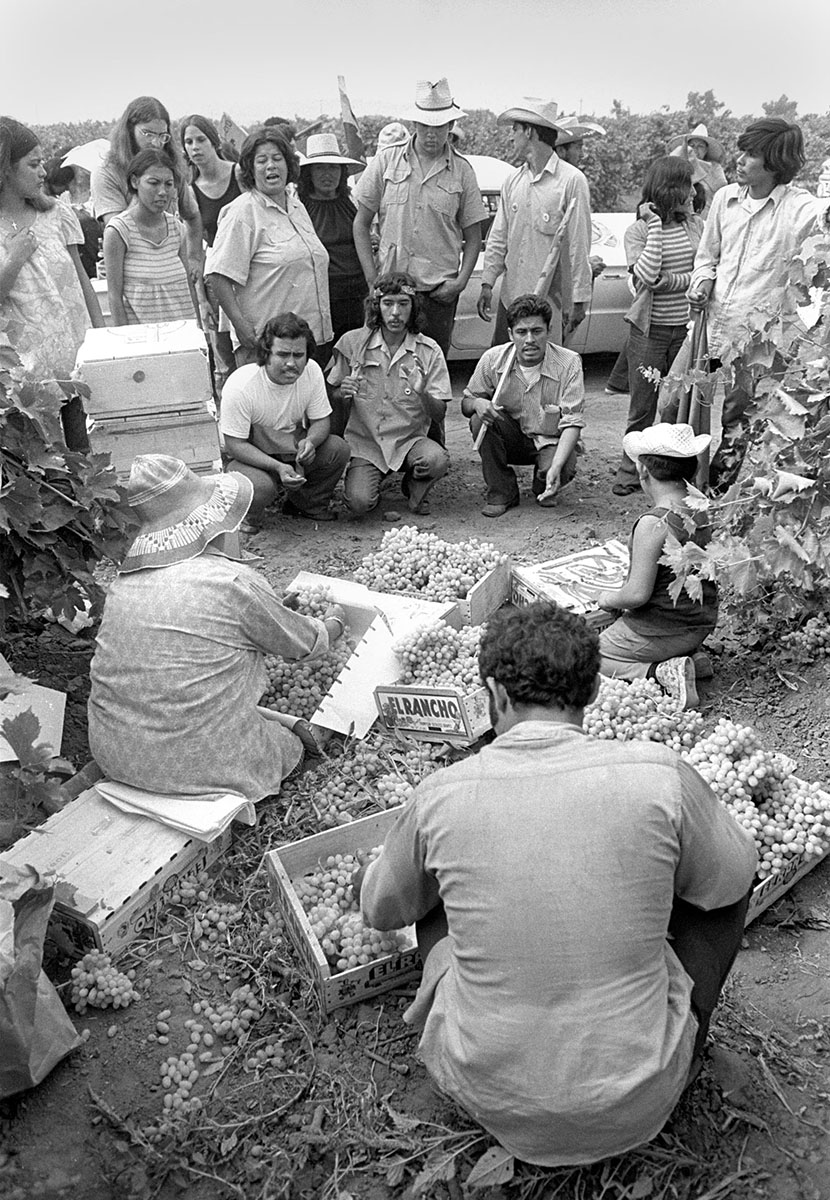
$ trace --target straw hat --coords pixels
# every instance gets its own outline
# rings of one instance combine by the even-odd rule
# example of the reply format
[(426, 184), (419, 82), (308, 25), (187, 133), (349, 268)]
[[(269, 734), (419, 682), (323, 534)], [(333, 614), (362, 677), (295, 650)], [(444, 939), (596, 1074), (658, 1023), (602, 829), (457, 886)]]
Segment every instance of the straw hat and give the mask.
[(363, 170), (366, 166), (365, 162), (347, 157), (341, 154), (336, 136), (332, 133), (320, 133), (310, 135), (307, 140), (305, 152), (299, 156), (301, 167), (317, 164), (332, 164), (346, 166), (354, 170)]
[(558, 110), (556, 102), (529, 97), (523, 97), (519, 104), (504, 111), (497, 118), (498, 123), (518, 122), (540, 126), (560, 132), (562, 127), (558, 120)]
[(382, 127), (377, 136), (377, 150), (379, 151), (392, 145), (401, 144), (408, 141), (410, 136), (409, 132), (404, 124), (398, 121), (392, 121)]
[(714, 158), (721, 159), (725, 153), (721, 143), (709, 135), (706, 125), (701, 123), (688, 133), (673, 136), (667, 144), (670, 151), (687, 146), (690, 140), (697, 140), (704, 141), (707, 145), (707, 153)]
[(214, 538), (238, 530), (250, 506), (253, 496), (253, 485), (247, 477), (231, 473), (207, 477), (197, 475), (180, 460), (170, 455), (138, 455), (133, 463), (127, 487), (127, 501), (141, 521), (140, 531), (131, 545), (119, 569), (122, 574), (148, 568), (160, 568), (197, 557)]
[(452, 97), (448, 81), (445, 77), (434, 83), (427, 81), (417, 81), (416, 86), (415, 106), (407, 113), (407, 119), (425, 125), (440, 126), (466, 116), (465, 112), (458, 107)]
[(575, 141), (581, 141), (588, 137), (595, 136), (604, 136), (606, 132), (605, 128), (597, 123), (581, 120), (575, 116), (558, 118), (558, 126), (559, 134), (557, 138), (557, 147), (566, 145)]
[(623, 438), (623, 450), (635, 462), (641, 455), (650, 454), (681, 458), (696, 457), (710, 446), (711, 438), (709, 434), (695, 435), (691, 425), (683, 423), (674, 424), (660, 423), (640, 431), (628, 433)]

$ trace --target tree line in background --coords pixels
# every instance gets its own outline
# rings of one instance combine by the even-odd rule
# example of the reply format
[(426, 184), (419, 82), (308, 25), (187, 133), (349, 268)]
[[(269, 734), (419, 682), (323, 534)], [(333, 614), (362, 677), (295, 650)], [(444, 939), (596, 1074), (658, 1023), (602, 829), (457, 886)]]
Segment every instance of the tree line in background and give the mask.
[[(734, 116), (710, 89), (704, 92), (689, 92), (684, 110), (671, 111), (667, 107), (648, 114), (634, 114), (615, 99), (611, 115), (583, 114), (584, 118), (596, 121), (605, 127), (608, 135), (586, 140), (582, 167), (590, 182), (594, 212), (632, 211), (637, 201), (646, 169), (654, 158), (665, 153), (670, 137), (688, 131), (702, 121), (711, 135), (722, 143), (725, 153), (723, 164), (727, 177), (734, 180), (738, 137), (741, 131), (761, 114)], [(814, 191), (823, 160), (830, 154), (830, 112), (798, 115), (797, 102), (783, 95), (762, 105), (763, 114), (799, 123), (804, 135), (808, 163), (796, 182)], [(464, 153), (489, 155), (511, 161), (511, 152), (507, 128), (496, 124), (496, 114), (486, 109), (471, 109), (458, 125)], [(35, 126), (47, 154), (107, 135), (114, 121), (88, 121)], [(374, 153), (378, 131), (394, 117), (379, 115), (358, 116), (367, 153)], [(314, 118), (316, 128), (335, 132), (343, 140), (340, 117)], [(296, 117), (298, 129), (312, 123), (311, 119)]]

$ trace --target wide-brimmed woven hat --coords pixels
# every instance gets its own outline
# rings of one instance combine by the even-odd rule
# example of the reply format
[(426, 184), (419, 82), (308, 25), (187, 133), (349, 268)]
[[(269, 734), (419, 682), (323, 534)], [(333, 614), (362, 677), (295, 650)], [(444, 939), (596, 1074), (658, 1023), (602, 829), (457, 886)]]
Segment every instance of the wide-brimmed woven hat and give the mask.
[(196, 557), (218, 536), (238, 530), (250, 506), (253, 496), (253, 485), (247, 477), (233, 473), (209, 476), (197, 476), (182, 460), (166, 455), (140, 455), (134, 459), (127, 487), (127, 501), (141, 521), (140, 531), (129, 548), (119, 570), (123, 574), (143, 569), (164, 567)]
[(673, 136), (667, 144), (669, 150), (671, 151), (688, 144), (689, 140), (700, 140), (706, 142), (709, 154), (714, 158), (721, 159), (724, 154), (723, 145), (717, 140), (709, 135), (706, 125), (701, 123), (687, 133)]
[(317, 164), (333, 164), (346, 166), (354, 170), (363, 170), (366, 166), (365, 162), (345, 156), (341, 153), (336, 135), (329, 133), (311, 134), (307, 140), (305, 152), (299, 156), (301, 167)]
[(410, 134), (405, 125), (399, 121), (392, 121), (382, 127), (377, 136), (377, 152), (389, 146), (403, 143), (409, 140)]
[(651, 454), (682, 458), (698, 457), (710, 444), (712, 437), (708, 434), (695, 435), (692, 425), (681, 423), (674, 424), (660, 423), (640, 431), (635, 431), (624, 435), (622, 445), (626, 454), (635, 462), (642, 454)]
[(606, 132), (605, 128), (597, 123), (583, 120), (576, 116), (568, 116), (557, 119), (558, 123), (557, 127), (559, 131), (556, 146), (565, 145), (577, 141), (581, 141), (594, 136), (604, 136)]
[(440, 126), (463, 117), (467, 114), (457, 106), (452, 96), (448, 80), (444, 77), (436, 82), (420, 81), (416, 83), (415, 105), (407, 114), (406, 119), (426, 125)]
[(496, 122), (503, 123), (515, 121), (544, 127), (560, 132), (561, 126), (557, 120), (558, 114), (557, 104), (553, 101), (545, 101), (539, 98), (523, 97), (518, 104), (511, 107), (499, 114)]

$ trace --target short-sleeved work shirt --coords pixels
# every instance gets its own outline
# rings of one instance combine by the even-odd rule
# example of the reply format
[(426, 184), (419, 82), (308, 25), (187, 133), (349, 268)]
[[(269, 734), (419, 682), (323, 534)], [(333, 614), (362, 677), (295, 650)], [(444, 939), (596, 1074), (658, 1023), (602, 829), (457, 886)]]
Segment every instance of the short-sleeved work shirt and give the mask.
[(706, 911), (737, 903), (750, 888), (758, 858), (754, 842), (697, 773), (668, 748), (653, 743), (589, 741), (577, 726), (525, 720), (475, 755), (430, 776), (418, 786), (388, 835), (382, 853), (368, 868), (361, 895), (364, 919), (377, 929), (401, 928), (423, 917), (442, 900), (450, 932), (430, 953), (416, 1000), (404, 1019), (424, 1024), (420, 1052), (435, 1081), (519, 1159), (548, 1166), (592, 1162), (625, 1151), (657, 1135), (685, 1087), (698, 1027), (689, 1003), (692, 984), (666, 937), (675, 896)]
[(285, 208), (280, 207), (274, 200), (255, 191), (246, 191), (220, 211), (216, 237), (206, 256), (205, 275), (220, 274), (230, 279), (235, 286), (238, 303), (246, 319), (252, 322), (258, 335), (268, 320), (282, 312), (293, 312), (307, 320), (319, 345), (332, 339), (328, 277), (329, 257), (325, 248), (318, 238), (306, 209), (292, 193), (287, 194)]
[(472, 166), (448, 144), (443, 154), (424, 170), (415, 150), (414, 136), (406, 142), (388, 147), (375, 156), (357, 183), (354, 194), (355, 201), (379, 217), (380, 242), (378, 262), (379, 272), (402, 271), (412, 274), (421, 290), (429, 291), (458, 274), (464, 230), (488, 217)]
[(365, 327), (345, 333), (336, 344), (328, 374), (329, 383), (335, 387), (350, 375), (359, 374), (361, 381), (360, 391), (352, 402), (344, 435), (353, 456), (366, 460), (384, 473), (401, 469), (404, 459), (414, 444), (427, 434), (431, 419), (419, 396), (413, 392), (406, 374), (418, 363), (426, 378), (425, 390), (435, 399), (448, 403), (453, 397), (445, 358), (436, 342), (425, 335), (408, 333), (400, 346), (392, 354), (379, 330), (369, 331)]
[(220, 429), (223, 435), (248, 440), (254, 427), (264, 431), (272, 443), (281, 444), (285, 441), (287, 450), (293, 447), (295, 433), (306, 429), (311, 421), (329, 416), (332, 410), (326, 394), (322, 371), (316, 362), (308, 362), (302, 374), (294, 383), (286, 385), (276, 384), (268, 377), (265, 367), (251, 364), (240, 367), (229, 376), (223, 388), (220, 418)]

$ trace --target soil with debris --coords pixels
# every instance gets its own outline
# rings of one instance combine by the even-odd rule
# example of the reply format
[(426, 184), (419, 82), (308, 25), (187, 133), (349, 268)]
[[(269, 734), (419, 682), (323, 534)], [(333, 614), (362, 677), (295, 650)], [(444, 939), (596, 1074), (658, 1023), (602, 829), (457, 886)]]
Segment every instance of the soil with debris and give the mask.
[[(89, 1010), (75, 1021), (90, 1037), (37, 1088), (0, 1105), (0, 1199), (143, 1200), (289, 1197), (293, 1200), (380, 1200), (421, 1195), (431, 1200), (469, 1195), (467, 1176), (494, 1142), (435, 1092), (416, 1056), (416, 1040), (401, 1020), (412, 986), (322, 1017), (319, 1002), (273, 909), (261, 861), (264, 850), (312, 829), (289, 793), (262, 807), (258, 828), (242, 831), (205, 888), (204, 907), (225, 901), (242, 912), (221, 953), (193, 933), (198, 899), (173, 906), (123, 960), (136, 970), (140, 1002), (121, 1012)], [(830, 857), (751, 927), (712, 1028), (713, 1054), (662, 1134), (646, 1148), (588, 1169), (548, 1171), (492, 1159), (484, 1200), (624, 1200), (673, 1197), (679, 1200), (830, 1200)], [(612, 362), (599, 355), (586, 361), (588, 392), (585, 454), (557, 509), (540, 510), (529, 494), (529, 469), (522, 472), (522, 505), (496, 521), (484, 519), (481, 473), (456, 403), (447, 422), (453, 470), (432, 492), (432, 517), (410, 517), (395, 484), (384, 492), (381, 512), (361, 523), (316, 524), (275, 518), (251, 543), (273, 585), (282, 590), (300, 569), (347, 577), (394, 523), (416, 524), (452, 541), (479, 535), (520, 561), (542, 561), (613, 536), (625, 537), (643, 498), (614, 498), (611, 489), (627, 402), (602, 391)], [(709, 724), (722, 714), (762, 730), (766, 744), (797, 759), (801, 776), (827, 783), (830, 716), (827, 658), (806, 668), (779, 670), (766, 657), (715, 653), (716, 677), (702, 686), (701, 706)], [(14, 631), (4, 650), (16, 669), (69, 693), (64, 753), (79, 767), (88, 760), (84, 718), (91, 640), (54, 627), (42, 635)], [(230, 1005), (233, 989), (246, 983), (265, 1001), (262, 1015), (248, 1033), (225, 1035), (223, 1052), (200, 1033), (203, 1061), (194, 1090), (203, 1108), (166, 1129), (161, 1063), (193, 1044), (194, 1002)], [(457, 397), (471, 368), (457, 363), (452, 372)], [(68, 979), (68, 964), (55, 957), (49, 964), (58, 980)]]

